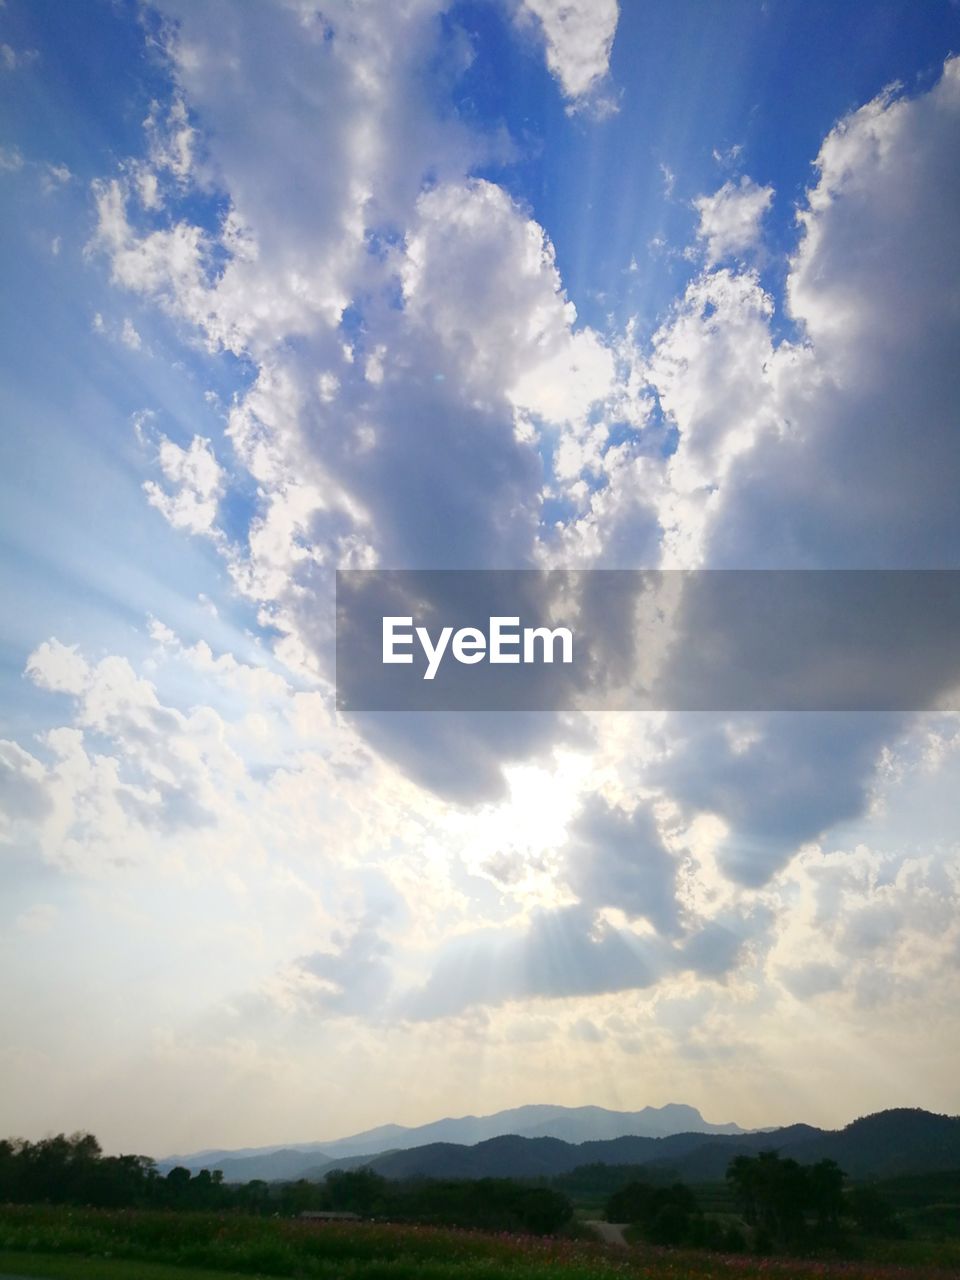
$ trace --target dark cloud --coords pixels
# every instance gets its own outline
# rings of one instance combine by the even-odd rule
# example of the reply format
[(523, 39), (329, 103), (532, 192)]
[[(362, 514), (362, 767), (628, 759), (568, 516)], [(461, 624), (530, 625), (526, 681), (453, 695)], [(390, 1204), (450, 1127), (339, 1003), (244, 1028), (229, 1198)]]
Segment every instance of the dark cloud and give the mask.
[(513, 761), (529, 760), (564, 743), (584, 746), (589, 739), (584, 725), (548, 713), (528, 712), (406, 712), (362, 713), (350, 717), (367, 741), (417, 783), (448, 800), (468, 806), (503, 799), (508, 794), (502, 766)]
[[(819, 185), (801, 219), (805, 232), (788, 278), (788, 300), (808, 347), (769, 362), (778, 373), (759, 390), (771, 398), (767, 425), (734, 461), (714, 496), (705, 550), (709, 567), (831, 568), (954, 567), (960, 560), (960, 506), (955, 497), (960, 458), (957, 406), (960, 401), (960, 321), (954, 284), (960, 272), (960, 244), (954, 231), (960, 219), (960, 61), (952, 60), (934, 90), (909, 101), (874, 103), (848, 118), (823, 145)], [(673, 717), (666, 731), (669, 757), (656, 771), (663, 788), (691, 813), (702, 809), (719, 814), (732, 830), (721, 852), (721, 866), (735, 881), (758, 886), (787, 862), (800, 844), (864, 812), (878, 756), (910, 723), (898, 715), (801, 715), (734, 719), (734, 737), (746, 728), (759, 738), (746, 747), (728, 740), (726, 723)], [(711, 403), (720, 406), (744, 372), (735, 366), (710, 371)], [(751, 653), (743, 663), (769, 662), (776, 654)], [(853, 667), (850, 684), (864, 675)]]
[(801, 214), (806, 232), (788, 278), (789, 307), (812, 346), (814, 378), (785, 378), (779, 407), (786, 430), (765, 433), (754, 449), (740, 458), (725, 484), (708, 549), (709, 563), (722, 566), (831, 567), (953, 567), (960, 558), (960, 506), (955, 499), (960, 457), (957, 405), (960, 401), (960, 322), (954, 284), (960, 273), (960, 167), (955, 159), (960, 151), (960, 61), (953, 59), (932, 92), (878, 110), (876, 103), (849, 117), (825, 143), (820, 155), (821, 177), (809, 212)]
[(748, 886), (761, 886), (788, 862), (801, 844), (814, 840), (834, 824), (860, 816), (864, 809), (879, 752), (907, 723), (904, 717), (878, 713), (769, 713), (764, 715), (725, 717), (691, 714), (671, 716), (664, 730), (664, 742), (670, 746), (667, 756), (652, 770), (652, 776), (688, 813), (707, 812), (720, 816), (731, 829), (717, 856), (721, 866), (730, 878)]
[(758, 920), (764, 917), (753, 917), (710, 920), (690, 936), (681, 949), (681, 967), (690, 969), (700, 977), (709, 978), (721, 978), (734, 969), (742, 957), (746, 943), (757, 930)]
[(335, 933), (333, 937), (335, 950), (313, 952), (298, 959), (296, 965), (303, 973), (322, 980), (323, 987), (308, 991), (311, 1007), (339, 1014), (373, 1016), (387, 997), (391, 983), (391, 946), (372, 924), (360, 924), (351, 934)]
[(571, 886), (585, 904), (592, 907), (617, 907), (629, 917), (646, 919), (661, 934), (671, 936), (677, 934), (680, 924), (676, 892), (677, 863), (664, 847), (655, 821), (648, 808), (639, 804), (631, 814), (610, 806), (601, 798), (591, 798), (573, 825), (566, 860), (566, 873)]
[(494, 1006), (515, 1000), (580, 996), (648, 987), (656, 983), (671, 962), (667, 948), (653, 936), (640, 937), (618, 929), (597, 918), (591, 910), (579, 905), (537, 912), (527, 930), (485, 930), (451, 942), (438, 954), (432, 974), (423, 987), (404, 998), (395, 1008), (398, 1016), (418, 1021), (449, 1016), (476, 1005)]
[[(730, 912), (712, 921), (701, 922), (680, 945), (672, 944), (653, 933), (637, 934), (611, 925), (586, 904), (537, 912), (526, 929), (483, 930), (445, 945), (434, 959), (432, 974), (423, 986), (401, 998), (391, 1009), (394, 1016), (418, 1021), (451, 1016), (473, 1006), (497, 1006), (510, 1001), (579, 997), (647, 988), (676, 973), (690, 971), (710, 979), (721, 979), (741, 962), (746, 946), (761, 939), (773, 925), (772, 914), (762, 908)], [(590, 1030), (581, 1026), (582, 1038), (591, 1038)]]

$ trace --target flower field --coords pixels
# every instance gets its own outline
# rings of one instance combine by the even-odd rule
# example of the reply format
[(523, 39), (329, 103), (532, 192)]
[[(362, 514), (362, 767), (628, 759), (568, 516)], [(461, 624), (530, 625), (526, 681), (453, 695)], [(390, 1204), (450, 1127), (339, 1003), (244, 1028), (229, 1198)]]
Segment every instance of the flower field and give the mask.
[(957, 1266), (854, 1261), (826, 1262), (710, 1254), (637, 1246), (626, 1252), (576, 1240), (496, 1235), (443, 1228), (375, 1223), (309, 1223), (251, 1216), (7, 1206), (0, 1209), (0, 1251), (4, 1256), (55, 1255), (62, 1258), (117, 1259), (266, 1277), (317, 1277), (323, 1280), (548, 1280), (632, 1280), (717, 1280), (759, 1277), (782, 1280), (822, 1277), (840, 1280), (941, 1280), (960, 1275)]

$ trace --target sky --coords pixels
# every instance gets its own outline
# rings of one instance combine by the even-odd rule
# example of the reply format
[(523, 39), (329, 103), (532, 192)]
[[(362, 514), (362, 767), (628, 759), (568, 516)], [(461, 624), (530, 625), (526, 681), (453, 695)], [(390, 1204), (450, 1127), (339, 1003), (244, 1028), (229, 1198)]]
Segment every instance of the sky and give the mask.
[(0, 424), (0, 1132), (27, 1137), (89, 1129), (108, 1149), (152, 1153), (311, 1140), (536, 1102), (630, 1108), (684, 1101), (713, 1121), (836, 1125), (892, 1105), (956, 1113), (960, 959), (959, 728), (955, 715), (927, 713), (338, 713), (332, 645), (336, 569), (960, 568), (960, 309), (960, 8), (947, 0), (398, 0), (6, 1), (0, 9)]

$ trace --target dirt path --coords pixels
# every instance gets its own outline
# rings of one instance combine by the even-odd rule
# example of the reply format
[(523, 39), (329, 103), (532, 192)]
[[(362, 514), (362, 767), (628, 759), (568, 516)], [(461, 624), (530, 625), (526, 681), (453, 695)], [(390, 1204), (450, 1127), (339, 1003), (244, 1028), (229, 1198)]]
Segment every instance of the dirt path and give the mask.
[(587, 1220), (585, 1224), (595, 1230), (603, 1243), (628, 1249), (628, 1243), (623, 1234), (625, 1228), (628, 1224), (611, 1223), (598, 1220)]

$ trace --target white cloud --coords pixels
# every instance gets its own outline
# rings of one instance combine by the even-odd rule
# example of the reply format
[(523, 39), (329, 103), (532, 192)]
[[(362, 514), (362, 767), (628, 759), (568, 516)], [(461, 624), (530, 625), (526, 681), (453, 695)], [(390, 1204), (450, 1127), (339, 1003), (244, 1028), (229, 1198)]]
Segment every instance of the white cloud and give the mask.
[(45, 788), (45, 771), (42, 765), (15, 742), (0, 739), (0, 842), (10, 841), (14, 824), (22, 821), (35, 823), (44, 819), (50, 810), (50, 804)]
[[(788, 373), (781, 358), (766, 362), (761, 374), (773, 397), (774, 428), (758, 434), (754, 448), (732, 467), (720, 499), (711, 555), (715, 563), (807, 564), (890, 567), (953, 563), (960, 540), (950, 479), (960, 467), (960, 441), (953, 426), (958, 389), (954, 363), (947, 355), (957, 337), (957, 313), (952, 281), (960, 270), (960, 253), (952, 230), (960, 201), (952, 160), (960, 143), (960, 61), (952, 59), (931, 91), (912, 99), (883, 96), (845, 119), (825, 140), (818, 161), (820, 175), (800, 216), (802, 237), (787, 280), (789, 307), (808, 343), (796, 370)], [(718, 370), (716, 395), (724, 397), (727, 381)]]
[(122, 343), (130, 349), (135, 351), (141, 349), (142, 345), (142, 340), (139, 333), (131, 320), (128, 317), (124, 319), (120, 334), (120, 339)]
[(692, 202), (699, 215), (698, 238), (705, 242), (708, 265), (713, 265), (728, 257), (741, 257), (755, 248), (760, 239), (762, 219), (772, 204), (774, 192), (772, 187), (761, 187), (748, 177), (743, 175), (738, 184), (729, 180), (711, 196), (700, 196)]
[(33, 65), (39, 58), (38, 50), (17, 50), (5, 42), (0, 47), (0, 69), (12, 72)]
[(881, 373), (884, 360), (907, 340), (910, 348), (899, 358), (917, 360), (920, 346), (940, 327), (956, 321), (947, 282), (958, 255), (950, 235), (957, 194), (950, 158), (960, 125), (960, 59), (953, 57), (946, 62), (942, 76), (930, 91), (913, 99), (885, 93), (847, 117), (826, 137), (816, 161), (819, 177), (799, 215), (803, 238), (787, 284), (790, 309), (825, 355), (858, 365), (868, 356), (870, 373)]
[(735, 166), (743, 150), (743, 144), (737, 143), (730, 146), (724, 149), (714, 148), (712, 152), (712, 156), (716, 163), (722, 168), (729, 169)]
[(67, 646), (54, 639), (44, 642), (29, 656), (25, 672), (37, 686), (52, 691), (81, 695), (89, 684), (91, 670), (85, 659), (78, 652), (76, 646)]
[(547, 65), (560, 84), (565, 96), (574, 100), (589, 95), (608, 72), (610, 56), (619, 17), (618, 0), (522, 0), (521, 17), (532, 17), (540, 22), (546, 47)]
[(22, 169), (24, 164), (23, 156), (17, 147), (5, 147), (0, 147), (0, 172), (16, 172)]
[[(150, 158), (154, 171), (167, 171), (181, 184), (186, 182), (193, 168), (196, 134), (189, 122), (186, 106), (182, 97), (175, 97), (164, 114), (159, 103), (154, 100), (144, 124), (148, 138)], [(149, 205), (144, 199), (145, 207), (157, 207)]]
[[(274, 652), (302, 682), (156, 624), (156, 684), (116, 655), (95, 664), (50, 646), (30, 659), (37, 682), (78, 695), (76, 713), (43, 743), (44, 759), (10, 752), (9, 771), (50, 801), (46, 856), (97, 867), (159, 849), (170, 859), (227, 860), (242, 883), (262, 864), (315, 914), (255, 975), (271, 1015), (354, 1020), (376, 1006), (379, 1038), (398, 1011), (448, 1019), (442, 1035), (461, 1047), (496, 1003), (546, 1004), (588, 1054), (601, 1041), (673, 1081), (680, 1050), (704, 1072), (706, 1045), (724, 1045), (731, 1072), (751, 1069), (750, 1037), (790, 1046), (799, 1002), (888, 998), (864, 977), (880, 924), (898, 936), (888, 997), (908, 1007), (908, 984), (943, 967), (945, 949), (920, 956), (923, 930), (937, 925), (934, 870), (906, 872), (897, 895), (867, 875), (855, 890), (817, 887), (818, 837), (860, 818), (875, 792), (875, 761), (901, 726), (802, 725), (591, 725), (577, 743), (588, 761), (579, 775), (558, 764), (559, 727), (461, 719), (351, 726), (334, 718), (328, 681), (332, 568), (338, 564), (594, 564), (818, 564), (866, 554), (944, 553), (956, 520), (948, 410), (957, 400), (942, 353), (954, 345), (951, 157), (956, 154), (955, 71), (921, 100), (883, 99), (847, 120), (824, 145), (788, 287), (799, 338), (778, 342), (773, 300), (755, 274), (719, 262), (754, 250), (773, 191), (744, 179), (696, 202), (707, 263), (641, 353), (635, 329), (613, 337), (578, 324), (545, 229), (499, 185), (470, 176), (497, 144), (435, 117), (416, 77), (438, 48), (437, 5), (418, 2), (404, 13), (343, 9), (330, 39), (310, 9), (243, 7), (227, 48), (212, 10), (179, 2), (171, 52), (181, 106), (153, 111), (144, 161), (97, 187), (100, 246), (118, 285), (144, 295), (253, 369), (228, 413), (232, 455), (255, 484), (257, 509), (241, 546), (218, 535), (219, 506), (231, 480), (203, 437), (181, 447), (162, 437), (148, 498), (178, 528), (215, 537), (237, 586), (280, 637)], [(607, 71), (617, 7), (528, 5), (542, 22), (550, 67), (569, 98), (590, 97)], [(377, 868), (408, 900), (408, 922), (371, 922), (353, 902), (349, 876)], [(193, 226), (189, 195), (214, 192), (227, 209), (218, 228)], [(836, 925), (793, 907), (818, 893), (838, 905)], [(574, 510), (545, 531), (540, 506), (549, 497)], [(168, 663), (174, 686), (205, 693), (185, 700), (160, 692)], [(588, 794), (605, 797), (578, 825), (574, 813)], [(523, 782), (505, 762), (538, 756)], [(276, 884), (263, 897), (285, 923)], [(517, 1037), (492, 1015), (490, 1036)]]
[(65, 186), (73, 180), (73, 175), (65, 163), (56, 165), (48, 163), (44, 167), (44, 172), (41, 182), (44, 192), (52, 192)]
[(595, 331), (572, 332), (577, 310), (564, 294), (551, 245), (539, 224), (525, 216), (499, 186), (483, 181), (434, 188), (418, 202), (418, 220), (408, 242), (401, 273), (408, 314), (415, 323), (427, 325), (456, 362), (458, 375), (469, 379), (472, 391), (487, 398), (505, 395), (518, 408), (558, 423), (583, 420), (591, 404), (610, 395), (614, 380), (614, 356)]
[(157, 210), (161, 208), (163, 203), (159, 187), (159, 183), (156, 173), (146, 168), (141, 168), (136, 172), (135, 181), (135, 189), (143, 208), (147, 210)]
[(775, 349), (769, 326), (774, 304), (753, 275), (736, 274), (726, 269), (700, 276), (689, 287), (675, 313), (655, 335), (648, 373), (663, 410), (678, 427), (679, 442), (666, 467), (666, 490), (659, 502), (667, 563), (692, 566), (698, 563), (702, 533), (735, 458), (749, 451), (762, 433), (780, 428), (773, 394), (782, 369), (789, 373), (796, 358), (788, 344)]
[[(576, 525), (596, 563), (616, 563), (625, 535), (638, 563), (658, 541), (664, 564), (686, 567), (923, 566), (954, 563), (960, 540), (952, 478), (960, 471), (960, 445), (954, 426), (959, 387), (951, 352), (960, 339), (953, 281), (960, 272), (954, 228), (960, 211), (953, 158), (960, 146), (960, 64), (954, 59), (932, 91), (910, 100), (886, 94), (842, 122), (825, 141), (819, 160), (820, 175), (800, 216), (802, 234), (786, 286), (799, 341), (775, 340), (774, 304), (753, 273), (723, 268), (702, 272), (655, 336), (645, 373), (678, 440), (665, 462), (627, 460), (609, 470), (610, 483)], [(804, 846), (838, 824), (857, 820), (870, 806), (885, 750), (911, 727), (905, 717), (762, 717), (751, 726), (759, 736), (747, 750), (726, 739), (724, 726), (695, 726), (675, 717), (666, 725), (663, 761), (639, 775), (682, 806), (688, 818), (710, 813), (725, 825), (718, 857), (722, 876), (753, 885), (764, 884)]]
[[(238, 458), (260, 485), (260, 508), (244, 547), (230, 550), (233, 579), (282, 635), (276, 651), (305, 676), (328, 670), (331, 620), (323, 606), (333, 563), (374, 563), (386, 552), (394, 564), (423, 564), (437, 556), (436, 523), (449, 531), (441, 552), (452, 563), (528, 563), (548, 549), (587, 563), (743, 563), (743, 554), (775, 556), (769, 533), (751, 537), (738, 554), (721, 549), (749, 506), (730, 501), (731, 490), (768, 455), (774, 459), (817, 431), (817, 398), (838, 405), (831, 381), (836, 350), (774, 342), (771, 300), (753, 275), (727, 269), (704, 272), (657, 334), (644, 363), (576, 323), (544, 231), (496, 185), (464, 177), (464, 157), (418, 115), (410, 147), (411, 168), (433, 151), (439, 176), (422, 192), (400, 182), (386, 153), (340, 150), (340, 137), (324, 134), (329, 153), (322, 192), (311, 187), (311, 216), (294, 207), (282, 230), (252, 173), (266, 163), (277, 190), (294, 189), (304, 177), (289, 159), (258, 147), (260, 130), (239, 128), (245, 112), (232, 79), (199, 75), (220, 63), (216, 42), (201, 15), (184, 14), (174, 53), (185, 96), (200, 123), (214, 123), (207, 164), (225, 185), (235, 210), (222, 242), (233, 254), (219, 279), (202, 275), (202, 233), (182, 222), (142, 235), (129, 228), (122, 189), (102, 189), (101, 233), (120, 281), (149, 290), (201, 326), (208, 339), (255, 355), (258, 378), (232, 411), (229, 431)], [(378, 749), (395, 754), (420, 781), (443, 787), (471, 775), (478, 787), (495, 786), (505, 741), (494, 732), (460, 725), (458, 735), (421, 742), (377, 727)], [(324, 91), (350, 104), (336, 119), (366, 135), (383, 127), (382, 111), (427, 35), (418, 27), (390, 60), (379, 43), (368, 56), (382, 73), (376, 93), (356, 71), (337, 61), (337, 41), (324, 41), (322, 57), (331, 61)], [(745, 179), (697, 202), (708, 256), (747, 252), (773, 193)], [(537, 419), (558, 431), (550, 485), (576, 505), (575, 519), (538, 545)], [(640, 454), (630, 443), (607, 449), (608, 414), (648, 430), (646, 379), (679, 439), (673, 455)], [(213, 488), (186, 487), (180, 509), (155, 485), (150, 498), (186, 527), (215, 529), (215, 483)], [(344, 301), (360, 290), (367, 297), (400, 280), (404, 310), (368, 302), (363, 327), (347, 346), (336, 327)], [(812, 818), (807, 836), (864, 801), (864, 779), (848, 776), (845, 796)], [(234, 53), (269, 83), (277, 70), (264, 49), (249, 44), (258, 23), (251, 17)], [(400, 230), (374, 255), (359, 253), (363, 232), (389, 207)], [(755, 877), (787, 855), (798, 831), (784, 831), (743, 874)], [(792, 277), (800, 280), (824, 212), (812, 195), (806, 237)], [(190, 248), (176, 272), (167, 271), (160, 236), (176, 236)], [(796, 483), (804, 470), (775, 461), (775, 484)], [(753, 824), (763, 816), (723, 804), (714, 812)], [(316, 276), (316, 263), (336, 271), (337, 289), (329, 294)], [(850, 759), (867, 771), (871, 740)], [(257, 319), (257, 297), (269, 302), (269, 324)], [(283, 29), (274, 36), (271, 58), (286, 49)], [(245, 300), (243, 314), (234, 309), (234, 282)], [(299, 136), (304, 121), (276, 120)]]
[(186, 449), (161, 434), (158, 452), (159, 465), (172, 492), (168, 492), (153, 480), (145, 482), (144, 487), (149, 503), (160, 511), (173, 527), (195, 534), (214, 535), (218, 533), (216, 525), (220, 497), (224, 487), (224, 474), (214, 454), (211, 441), (196, 435)]
[[(259, 603), (261, 620), (283, 633), (276, 650), (303, 675), (328, 667), (330, 624), (322, 603), (332, 564), (373, 564), (386, 547), (395, 563), (419, 563), (436, 553), (436, 511), (459, 533), (443, 549), (452, 562), (526, 563), (533, 556), (539, 465), (535, 449), (514, 432), (517, 419), (530, 413), (567, 433), (558, 455), (567, 469), (596, 468), (607, 430), (588, 421), (593, 406), (627, 400), (609, 345), (591, 329), (574, 330), (575, 310), (565, 296), (544, 230), (492, 183), (465, 180), (462, 169), (481, 148), (449, 125), (442, 132), (418, 115), (403, 150), (441, 174), (456, 161), (456, 177), (437, 179), (425, 193), (394, 171), (392, 153), (355, 149), (315, 175), (328, 185), (278, 226), (258, 167), (287, 165), (276, 177), (276, 190), (302, 182), (296, 147), (256, 154), (213, 88), (222, 82), (194, 79), (196, 61), (218, 57), (213, 32), (193, 40), (190, 14), (182, 23), (174, 53), (184, 81), (220, 128), (209, 142), (209, 165), (231, 183), (232, 208), (219, 243), (231, 255), (218, 278), (207, 274), (210, 239), (171, 213), (165, 229), (136, 232), (126, 187), (120, 180), (100, 185), (98, 246), (109, 254), (115, 282), (156, 297), (162, 306), (199, 325), (206, 339), (256, 358), (259, 375), (230, 412), (229, 435), (238, 459), (259, 484), (259, 506), (244, 547), (230, 547), (230, 571), (239, 588)], [(328, 90), (345, 94), (351, 110), (323, 113), (322, 133), (331, 147), (330, 119), (366, 134), (384, 128), (382, 102), (366, 81), (355, 95), (356, 66), (340, 66), (334, 39)], [(343, 305), (354, 291), (389, 290), (398, 278), (404, 290), (404, 311), (369, 303), (377, 335), (346, 347), (337, 329)], [(180, 526), (213, 531), (215, 490), (186, 484), (171, 496), (152, 481), (147, 490), (151, 501)], [(422, 52), (414, 40), (435, 39), (436, 31), (405, 28), (394, 67), (377, 44), (378, 94), (400, 91), (392, 79)], [(381, 254), (359, 253), (365, 224), (390, 208), (407, 219), (407, 235)], [(274, 32), (275, 57), (265, 74), (290, 74), (287, 55)], [(318, 270), (339, 272), (335, 296), (315, 287)], [(257, 318), (258, 297), (270, 308), (267, 326)], [(258, 46), (245, 51), (257, 63), (265, 52)], [(362, 206), (353, 203), (358, 185), (365, 193)], [(300, 118), (285, 123), (304, 131)]]
[(157, 297), (168, 310), (193, 318), (207, 314), (209, 288), (207, 276), (208, 239), (200, 229), (183, 221), (138, 238), (128, 220), (125, 188), (118, 179), (94, 184), (99, 226), (90, 247), (109, 253), (113, 281), (132, 291)]
[[(99, 191), (100, 227), (95, 244), (110, 255), (115, 279), (127, 287), (158, 295), (166, 306), (202, 329), (211, 343), (261, 356), (293, 335), (315, 334), (337, 325), (357, 277), (369, 267), (365, 231), (405, 223), (428, 169), (439, 179), (476, 161), (494, 145), (474, 137), (452, 119), (441, 125), (416, 86), (423, 54), (439, 36), (433, 20), (441, 4), (428, 0), (390, 14), (342, 6), (332, 19), (299, 13), (294, 6), (246, 8), (234, 16), (229, 51), (224, 47), (222, 25), (211, 9), (168, 0), (170, 53), (180, 89), (168, 111), (157, 104), (147, 121), (151, 152), (150, 173), (170, 172), (180, 187), (195, 178), (226, 191), (230, 203), (218, 241), (230, 256), (216, 276), (207, 272), (208, 239), (182, 221), (143, 235), (133, 234), (126, 218), (126, 191), (108, 184)], [(195, 113), (216, 140), (198, 175), (196, 135), (188, 113)], [(154, 208), (160, 196), (147, 178), (138, 192)], [(276, 193), (292, 191), (296, 199), (277, 200)]]

